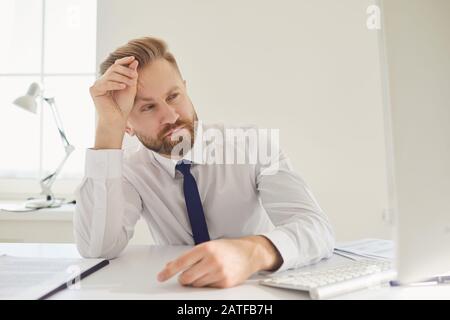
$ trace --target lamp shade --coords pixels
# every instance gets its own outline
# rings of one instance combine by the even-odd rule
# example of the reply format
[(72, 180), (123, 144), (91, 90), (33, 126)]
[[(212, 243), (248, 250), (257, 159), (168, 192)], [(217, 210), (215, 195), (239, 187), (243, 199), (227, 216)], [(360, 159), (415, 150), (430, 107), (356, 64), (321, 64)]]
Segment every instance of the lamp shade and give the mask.
[(30, 85), (26, 94), (16, 99), (15, 99), (13, 103), (17, 106), (29, 112), (36, 113), (37, 113), (37, 106), (36, 97), (39, 96), (40, 92), (40, 88), (38, 84), (34, 82)]

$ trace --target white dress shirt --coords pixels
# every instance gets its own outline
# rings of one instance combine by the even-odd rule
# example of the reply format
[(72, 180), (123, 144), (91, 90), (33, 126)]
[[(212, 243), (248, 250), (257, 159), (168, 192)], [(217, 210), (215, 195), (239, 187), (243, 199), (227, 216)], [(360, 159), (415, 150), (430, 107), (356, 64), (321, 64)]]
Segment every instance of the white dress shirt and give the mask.
[[(224, 125), (203, 125), (199, 123), (194, 146), (186, 157), (192, 161), (191, 171), (197, 183), (211, 240), (222, 238), (237, 238), (252, 235), (262, 235), (268, 238), (278, 250), (284, 262), (277, 271), (298, 267), (316, 262), (331, 255), (334, 247), (334, 235), (328, 219), (319, 206), (303, 179), (293, 171), (287, 157), (280, 151), (268, 166), (250, 163), (238, 164), (212, 164), (207, 152), (202, 151), (203, 157), (192, 157), (207, 143), (199, 138), (207, 128), (224, 133)], [(133, 235), (135, 225), (140, 217), (144, 218), (156, 244), (187, 245), (194, 244), (183, 192), (183, 175), (175, 170), (176, 161), (164, 157), (142, 146), (131, 153), (118, 149), (95, 150), (87, 148), (85, 176), (76, 191), (76, 209), (74, 221), (75, 240), (80, 254), (86, 257), (101, 257), (110, 259), (119, 255)], [(226, 141), (220, 142), (238, 153), (249, 153), (248, 149), (242, 150)], [(266, 170), (272, 166), (276, 163), (277, 170), (268, 174)]]

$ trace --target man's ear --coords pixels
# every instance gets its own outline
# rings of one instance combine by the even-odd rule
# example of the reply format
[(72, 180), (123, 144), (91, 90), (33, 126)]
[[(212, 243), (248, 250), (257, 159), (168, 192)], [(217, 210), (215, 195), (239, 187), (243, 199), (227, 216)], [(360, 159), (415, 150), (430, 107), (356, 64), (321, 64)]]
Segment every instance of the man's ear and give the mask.
[(135, 132), (130, 123), (127, 120), (127, 126), (126, 124), (125, 132), (131, 136), (134, 136), (135, 134)]

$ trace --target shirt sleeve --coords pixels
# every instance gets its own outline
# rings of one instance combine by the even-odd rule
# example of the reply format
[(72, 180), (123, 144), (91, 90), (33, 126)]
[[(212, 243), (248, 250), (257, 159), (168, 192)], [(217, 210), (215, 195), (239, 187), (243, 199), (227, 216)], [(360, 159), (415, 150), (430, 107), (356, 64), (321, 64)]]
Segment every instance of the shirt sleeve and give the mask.
[(135, 226), (142, 212), (142, 201), (136, 190), (123, 175), (123, 150), (108, 149), (102, 150), (86, 149), (85, 175), (81, 183), (75, 192), (76, 202), (74, 221), (74, 235), (77, 248), (81, 255), (87, 258), (101, 258), (111, 259), (117, 257), (133, 236)]
[(275, 226), (274, 230), (260, 235), (269, 239), (278, 250), (283, 260), (281, 267), (276, 272), (284, 271), (291, 268), (295, 268), (314, 263), (331, 256), (335, 245), (334, 234), (329, 220), (318, 204), (312, 193), (303, 179), (293, 170), (288, 158), (279, 150), (267, 165), (256, 165), (256, 185), (264, 208)]

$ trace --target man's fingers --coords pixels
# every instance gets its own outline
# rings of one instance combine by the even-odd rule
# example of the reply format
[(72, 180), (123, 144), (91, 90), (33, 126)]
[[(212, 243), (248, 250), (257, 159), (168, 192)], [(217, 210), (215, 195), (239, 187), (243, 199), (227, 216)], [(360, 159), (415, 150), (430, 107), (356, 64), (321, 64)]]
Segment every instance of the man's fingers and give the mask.
[(109, 91), (115, 91), (124, 89), (128, 86), (124, 83), (113, 81), (104, 81), (91, 88), (91, 92), (94, 97), (98, 96), (102, 96), (104, 95)]
[(192, 281), (191, 286), (196, 287), (204, 287), (209, 286), (214, 283), (217, 283), (220, 279), (220, 275), (216, 273), (210, 272), (203, 275), (203, 276), (197, 279), (193, 282)]
[(211, 269), (211, 265), (212, 264), (208, 263), (208, 259), (203, 258), (203, 259), (196, 263), (186, 270), (180, 274), (178, 281), (183, 285), (189, 285), (206, 275), (210, 270)]
[(113, 64), (118, 64), (122, 65), (131, 63), (135, 58), (134, 56), (129, 56), (115, 60), (115, 63)]
[(134, 60), (129, 66), (129, 68), (133, 69), (133, 70), (137, 71), (137, 67), (139, 62), (138, 60)]
[(113, 74), (110, 74), (107, 81), (113, 81), (117, 82), (124, 83), (130, 86), (135, 85), (136, 81), (120, 74), (116, 73), (111, 73)]
[(105, 83), (105, 87), (106, 91), (112, 91), (125, 89), (128, 86), (124, 83), (113, 81), (109, 81)]
[(220, 279), (220, 280), (213, 282), (215, 281), (212, 281), (208, 283), (208, 287), (217, 288), (228, 288), (232, 286), (226, 279)]
[(120, 65), (113, 65), (109, 71), (108, 70), (108, 75), (113, 73), (117, 73), (130, 78), (130, 79), (134, 79), (138, 77), (137, 71), (133, 68)]
[(204, 254), (202, 250), (198, 250), (198, 247), (195, 247), (189, 251), (173, 261), (168, 263), (164, 269), (158, 274), (158, 281), (164, 281), (170, 278), (179, 272), (186, 269), (197, 262), (202, 259)]

